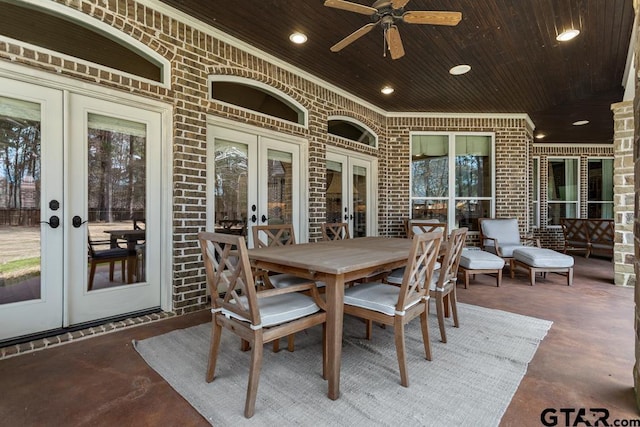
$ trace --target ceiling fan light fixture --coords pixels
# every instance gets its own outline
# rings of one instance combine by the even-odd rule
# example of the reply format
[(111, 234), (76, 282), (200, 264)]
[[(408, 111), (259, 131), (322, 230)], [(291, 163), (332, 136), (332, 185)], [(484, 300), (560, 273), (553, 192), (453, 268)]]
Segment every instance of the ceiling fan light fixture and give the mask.
[(299, 32), (293, 32), (289, 37), (290, 41), (296, 44), (302, 44), (306, 42), (308, 37), (304, 34)]
[(567, 41), (571, 40), (576, 37), (580, 34), (580, 31), (576, 29), (571, 28), (571, 29), (566, 30), (559, 34), (556, 38), (559, 41)]
[(471, 66), (466, 64), (463, 64), (452, 67), (448, 72), (452, 75), (461, 75), (465, 74), (471, 70)]
[(537, 133), (535, 136), (536, 139), (542, 139), (546, 137), (546, 134), (542, 133)]
[(573, 122), (572, 125), (576, 126), (580, 126), (585, 125), (589, 123), (589, 120), (580, 120)]
[(390, 86), (384, 86), (381, 90), (382, 93), (386, 95), (392, 94), (394, 92), (394, 88)]

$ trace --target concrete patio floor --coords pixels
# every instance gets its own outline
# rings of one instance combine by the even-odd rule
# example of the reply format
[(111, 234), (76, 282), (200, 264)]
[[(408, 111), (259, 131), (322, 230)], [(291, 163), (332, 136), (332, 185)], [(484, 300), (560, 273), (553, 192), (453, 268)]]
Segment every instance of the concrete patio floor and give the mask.
[[(559, 425), (565, 425), (565, 417), (568, 413), (573, 424), (577, 412), (586, 407), (585, 418), (593, 423), (594, 413), (588, 408), (605, 408), (609, 413), (609, 421), (640, 419), (635, 403), (632, 372), (634, 361), (634, 289), (613, 286), (613, 269), (610, 260), (576, 256), (574, 285), (568, 288), (563, 277), (552, 274), (531, 287), (523, 271), (511, 280), (506, 269), (501, 288), (495, 288), (495, 279), (479, 275), (465, 291), (459, 284), (457, 297), (461, 302), (499, 309), (554, 321), (553, 326), (541, 344), (501, 422), (502, 426), (542, 426), (541, 413), (547, 408), (556, 408)], [(136, 354), (130, 342), (208, 321), (211, 314), (205, 311), (167, 319), (31, 353), (0, 360), (0, 424), (10, 426), (115, 426), (203, 426), (209, 424)], [(254, 420), (259, 424), (259, 413)]]

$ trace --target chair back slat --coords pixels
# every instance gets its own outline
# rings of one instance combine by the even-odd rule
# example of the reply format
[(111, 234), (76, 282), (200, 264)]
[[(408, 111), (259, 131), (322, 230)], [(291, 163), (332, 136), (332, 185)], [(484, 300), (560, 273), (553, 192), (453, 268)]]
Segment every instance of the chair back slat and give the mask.
[(412, 239), (412, 245), (409, 254), (408, 263), (405, 270), (397, 304), (395, 309), (402, 312), (405, 307), (422, 298), (429, 292), (429, 286), (440, 247), (443, 236), (443, 232), (427, 232), (429, 233), (416, 234)]
[(322, 223), (322, 230), (323, 240), (328, 241), (336, 240), (349, 239), (350, 238), (348, 224), (346, 223)]
[(433, 232), (443, 232), (443, 239), (446, 240), (448, 235), (447, 231), (448, 227), (447, 223), (441, 222), (437, 220), (431, 219), (417, 219), (413, 220), (408, 220), (407, 235), (411, 239), (415, 234), (419, 234)]
[(276, 225), (269, 225), (253, 226), (252, 230), (253, 234), (254, 248), (260, 248), (279, 246), (292, 245), (296, 243), (294, 229), (292, 224), (280, 224)]
[(457, 277), (460, 259), (462, 251), (465, 245), (468, 228), (464, 227), (452, 231), (449, 237), (447, 249), (441, 263), (440, 271), (438, 279), (437, 289), (442, 289), (448, 283), (452, 283), (455, 287), (455, 282)]
[[(220, 233), (200, 232), (198, 236), (205, 266), (208, 286), (211, 294), (212, 309), (226, 309), (246, 319), (254, 325), (260, 325), (260, 316), (257, 301), (255, 285), (244, 237)], [(219, 290), (225, 290), (224, 296), (220, 296)]]

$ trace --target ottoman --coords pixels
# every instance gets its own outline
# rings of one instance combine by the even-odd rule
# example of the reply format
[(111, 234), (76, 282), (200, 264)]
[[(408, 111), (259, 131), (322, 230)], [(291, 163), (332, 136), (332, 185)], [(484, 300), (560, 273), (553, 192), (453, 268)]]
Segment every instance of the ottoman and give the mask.
[(459, 265), (459, 271), (464, 275), (464, 289), (468, 288), (469, 280), (469, 275), (482, 274), (496, 274), (496, 284), (499, 288), (502, 278), (502, 270), (505, 264), (504, 259), (492, 253), (473, 248), (465, 248), (462, 252)]
[[(527, 247), (514, 250), (513, 255), (516, 267), (521, 267), (528, 270), (530, 278), (530, 284), (534, 286), (536, 273), (541, 273), (545, 274), (549, 272), (553, 272), (566, 275), (568, 287), (572, 284), (574, 259), (572, 257), (550, 249), (533, 247)], [(514, 272), (512, 269), (511, 277), (514, 278)]]

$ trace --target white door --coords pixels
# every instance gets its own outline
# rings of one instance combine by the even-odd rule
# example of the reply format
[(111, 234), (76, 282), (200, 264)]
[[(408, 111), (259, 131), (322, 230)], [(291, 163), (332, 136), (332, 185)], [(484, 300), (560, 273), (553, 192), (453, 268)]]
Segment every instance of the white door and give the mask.
[(326, 222), (345, 222), (349, 224), (350, 233), (351, 237), (360, 237), (376, 235), (376, 229), (375, 212), (377, 212), (377, 204), (374, 196), (375, 192), (374, 184), (375, 164), (373, 159), (361, 157), (342, 152), (333, 152), (327, 151), (326, 197)]
[[(162, 123), (160, 113), (79, 95), (71, 94), (69, 104), (71, 120), (68, 175), (67, 222), (69, 249), (68, 283), (66, 313), (70, 325), (148, 309), (160, 306), (160, 238), (161, 136)], [(99, 255), (110, 253), (102, 251), (114, 251), (125, 254), (124, 258), (115, 262), (102, 262)], [(91, 258), (91, 250), (95, 250), (96, 256)]]
[(63, 226), (65, 207), (63, 197), (63, 124), (58, 115), (63, 106), (63, 95), (61, 91), (0, 78), (0, 301), (0, 340), (58, 328), (62, 325), (63, 313)]
[(222, 232), (247, 236), (249, 247), (253, 246), (251, 227), (255, 225), (289, 223), (293, 224), (298, 242), (306, 240), (306, 229), (301, 228), (305, 221), (302, 208), (303, 200), (301, 195), (305, 181), (299, 144), (252, 132), (211, 125), (207, 129), (208, 143), (207, 187), (211, 188), (208, 207), (208, 229)]

